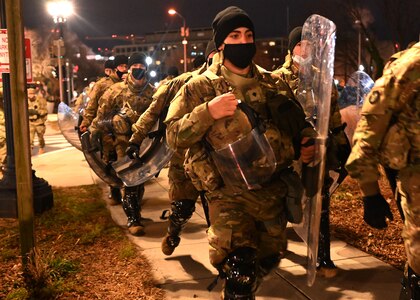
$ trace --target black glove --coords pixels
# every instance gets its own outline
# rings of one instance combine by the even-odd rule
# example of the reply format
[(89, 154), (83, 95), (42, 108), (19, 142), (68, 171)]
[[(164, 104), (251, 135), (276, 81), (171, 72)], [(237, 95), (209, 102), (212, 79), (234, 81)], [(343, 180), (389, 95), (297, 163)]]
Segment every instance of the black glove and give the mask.
[(38, 114), (37, 110), (33, 109), (28, 109), (28, 112), (29, 116), (38, 115)]
[(381, 194), (375, 194), (377, 195), (363, 197), (364, 209), (364, 221), (369, 225), (375, 228), (379, 229), (383, 229), (387, 227), (386, 217), (387, 218), (392, 221), (393, 217), (389, 204), (387, 202)]
[(134, 159), (139, 158), (140, 145), (134, 143), (130, 143), (125, 152), (130, 159)]

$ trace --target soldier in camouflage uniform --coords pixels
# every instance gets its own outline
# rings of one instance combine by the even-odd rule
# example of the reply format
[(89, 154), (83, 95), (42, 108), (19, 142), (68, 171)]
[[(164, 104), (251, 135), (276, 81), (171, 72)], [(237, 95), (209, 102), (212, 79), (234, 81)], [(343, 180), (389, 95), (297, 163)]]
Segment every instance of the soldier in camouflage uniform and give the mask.
[(46, 151), (44, 150), (45, 144), (44, 136), (46, 129), (45, 123), (47, 119), (48, 112), (47, 111), (47, 101), (40, 93), (36, 93), (36, 88), (27, 88), (28, 98), (28, 103), (29, 123), (30, 139), (30, 143), (33, 148), (34, 144), (34, 140), (35, 134), (37, 135), (39, 146), (38, 154), (42, 154)]
[[(188, 81), (181, 89), (172, 101), (165, 121), (168, 125), (167, 132), (168, 143), (173, 149), (186, 148), (185, 170), (198, 190), (204, 190), (208, 199), (211, 225), (207, 232), (210, 248), (210, 261), (219, 271), (220, 276), (226, 279), (223, 294), (224, 299), (254, 299), (258, 279), (277, 266), (280, 260), (281, 242), (285, 233), (286, 213), (285, 207), (287, 188), (281, 177), (291, 164), (295, 154), (292, 142), (292, 134), (277, 127), (271, 117), (266, 105), (280, 95), (293, 97), (291, 90), (281, 79), (278, 83), (271, 77), (271, 73), (260, 70), (252, 61), (256, 51), (254, 39), (254, 26), (247, 13), (237, 7), (229, 7), (217, 14), (213, 22), (214, 40), (220, 56), (218, 63), (213, 63), (206, 72)], [(252, 129), (247, 115), (237, 108), (238, 102), (237, 98), (259, 114), (258, 123), (266, 126), (265, 134), (275, 155), (276, 171), (258, 187), (249, 190), (227, 185), (225, 181), (231, 171), (226, 169), (222, 180), (222, 172), (217, 169), (209, 145), (216, 151), (228, 143), (237, 141), (243, 136), (249, 137)], [(302, 157), (306, 162), (313, 158), (313, 146), (301, 149)], [(304, 113), (300, 110), (300, 121), (304, 122)], [(256, 166), (265, 161), (262, 157)], [(306, 129), (299, 132), (305, 134)], [(308, 137), (301, 139), (306, 142)]]
[[(171, 214), (169, 217), (169, 224), (167, 233), (162, 242), (162, 252), (167, 255), (171, 255), (180, 242), (180, 234), (183, 228), (191, 217), (195, 209), (195, 204), (199, 193), (195, 188), (188, 177), (185, 173), (183, 165), (185, 157), (185, 149), (178, 149), (171, 158), (168, 174), (169, 182), (169, 198), (171, 202)], [(152, 128), (168, 107), (170, 102), (181, 87), (192, 78), (197, 75), (202, 74), (208, 66), (204, 65), (196, 71), (184, 73), (177, 77), (160, 85), (157, 91), (153, 96), (153, 102), (146, 111), (132, 127), (133, 134), (130, 140), (130, 144), (127, 150), (127, 155), (132, 158), (139, 155), (140, 146), (143, 141)], [(212, 40), (206, 50), (206, 58), (211, 59), (216, 49)]]
[[(334, 147), (328, 147), (328, 153), (327, 168), (333, 170), (341, 166), (343, 167), (348, 157), (350, 150), (350, 146), (344, 131), (338, 104), (338, 91), (333, 84), (331, 96), (331, 107), (329, 124), (330, 132), (330, 141), (333, 142)], [(337, 269), (330, 256), (330, 241), (329, 218), (330, 197), (329, 193), (329, 189), (332, 179), (327, 175), (324, 182), (320, 229), (319, 247), (318, 252), (317, 270), (319, 274), (328, 278), (336, 276)], [(292, 89), (297, 98), (299, 82), (299, 68), (300, 64), (304, 59), (301, 55), (301, 43), (302, 27), (296, 27), (289, 33), (288, 53), (286, 57), (283, 66), (272, 73), (278, 75), (286, 81)]]
[(389, 62), (385, 68), (382, 77), (376, 81), (373, 88), (366, 98), (362, 110), (362, 115), (353, 137), (354, 145), (346, 166), (349, 173), (352, 177), (358, 180), (363, 196), (364, 210), (364, 221), (373, 227), (380, 229), (387, 227), (386, 218), (393, 220), (389, 205), (380, 192), (378, 181), (380, 174), (378, 168), (378, 164), (398, 171), (398, 190), (402, 198), (402, 206), (405, 218), (403, 231), (403, 235), (408, 261), (402, 294), (406, 296), (401, 299), (420, 299), (420, 169), (420, 55), (420, 43), (416, 43), (413, 47), (407, 50), (397, 59)]
[[(104, 93), (99, 102), (99, 107), (96, 118), (93, 121), (91, 126), (92, 136), (96, 136), (95, 131), (100, 131), (101, 135), (112, 134), (114, 141), (113, 145), (119, 160), (125, 156), (125, 152), (132, 134), (131, 127), (138, 119), (143, 112), (147, 109), (152, 101), (152, 97), (155, 91), (154, 87), (148, 83), (146, 76), (147, 67), (146, 60), (146, 56), (142, 53), (134, 53), (128, 60), (129, 73), (125, 81), (114, 84)], [(140, 235), (144, 233), (144, 227), (141, 222), (140, 209), (140, 205), (144, 192), (144, 185), (130, 187), (124, 187), (122, 205), (128, 219), (127, 226), (131, 234), (136, 235)], [(111, 129), (108, 124), (112, 124)]]
[[(112, 64), (107, 60), (105, 68), (112, 67), (112, 71), (108, 76), (100, 78), (94, 85), (91, 91), (89, 92), (87, 105), (83, 112), (83, 119), (79, 127), (81, 133), (85, 132), (91, 124), (93, 120), (96, 116), (99, 105), (99, 100), (108, 88), (114, 84), (122, 81), (125, 76), (126, 76), (127, 70), (128, 57), (124, 55), (116, 55)], [(107, 163), (115, 159), (115, 154), (113, 151), (113, 139), (111, 135), (102, 135), (102, 159)], [(115, 205), (121, 203), (121, 193), (119, 188), (115, 187), (110, 187), (109, 199), (111, 200), (110, 204)]]

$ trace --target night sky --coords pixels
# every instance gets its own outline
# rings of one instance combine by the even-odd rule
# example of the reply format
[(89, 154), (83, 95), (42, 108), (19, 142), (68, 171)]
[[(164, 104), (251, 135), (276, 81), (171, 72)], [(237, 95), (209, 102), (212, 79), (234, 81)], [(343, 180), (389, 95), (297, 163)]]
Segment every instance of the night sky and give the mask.
[[(198, 28), (203, 27), (210, 27), (213, 19), (217, 12), (232, 4), (238, 6), (246, 11), (254, 21), (257, 37), (287, 36), (287, 25), (290, 29), (302, 25), (306, 18), (313, 13), (317, 13), (327, 17), (336, 23), (343, 23), (343, 7), (339, 4), (349, 0), (338, 1), (334, 0), (243, 0), (232, 1), (210, 0), (110, 0), (72, 0), (77, 14), (68, 19), (69, 30), (75, 31), (82, 40), (87, 36), (101, 37), (116, 34), (124, 35), (133, 34), (140, 36), (147, 33), (169, 29), (178, 29), (182, 24), (182, 20), (175, 16), (169, 16), (167, 12), (169, 8), (174, 8), (185, 17), (188, 27)], [(52, 26), (52, 18), (47, 14), (45, 6), (46, 0), (22, 0), (25, 26), (31, 28), (43, 26)], [(371, 27), (380, 38), (391, 38), (392, 32), (387, 29), (386, 18), (377, 6), (378, 0), (365, 0), (364, 3), (369, 6), (373, 16)], [(408, 12), (416, 11), (420, 13), (420, 0), (399, 0), (409, 3), (410, 8)], [(418, 38), (420, 21), (416, 29), (413, 29), (413, 38)], [(289, 10), (289, 18), (286, 17)]]

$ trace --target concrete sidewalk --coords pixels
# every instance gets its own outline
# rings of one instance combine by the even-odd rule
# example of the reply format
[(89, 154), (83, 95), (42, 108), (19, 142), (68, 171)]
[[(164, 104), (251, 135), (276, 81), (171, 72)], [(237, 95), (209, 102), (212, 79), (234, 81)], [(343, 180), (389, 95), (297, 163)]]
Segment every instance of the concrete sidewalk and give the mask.
[[(398, 299), (402, 272), (383, 262), (338, 240), (332, 240), (331, 251), (332, 258), (340, 270), (336, 278), (328, 279), (318, 277), (312, 287), (307, 287), (305, 271), (302, 266), (305, 260), (306, 248), (290, 227), (289, 229), (289, 253), (281, 262), (280, 267), (264, 281), (257, 295), (257, 300), (280, 299), (372, 299), (391, 300)], [(169, 258), (160, 251), (161, 240), (166, 232), (167, 221), (159, 219), (163, 210), (169, 209), (167, 169), (163, 169), (159, 177), (146, 183), (142, 215), (146, 220), (146, 236), (129, 238), (142, 249), (144, 254), (149, 260), (161, 287), (166, 290), (168, 299), (220, 299), (221, 281), (211, 293), (205, 289), (216, 276), (215, 269), (210, 265), (208, 257), (208, 245), (206, 235), (206, 224), (201, 203), (197, 202), (196, 211), (183, 233), (180, 245)], [(47, 180), (54, 187), (73, 186), (102, 183), (92, 171), (85, 160), (82, 153), (65, 142), (57, 127), (53, 116), (51, 116), (46, 135), (47, 139), (46, 154), (32, 156), (33, 168), (38, 176)], [(118, 225), (125, 227), (126, 218), (121, 206), (109, 206), (112, 217)]]

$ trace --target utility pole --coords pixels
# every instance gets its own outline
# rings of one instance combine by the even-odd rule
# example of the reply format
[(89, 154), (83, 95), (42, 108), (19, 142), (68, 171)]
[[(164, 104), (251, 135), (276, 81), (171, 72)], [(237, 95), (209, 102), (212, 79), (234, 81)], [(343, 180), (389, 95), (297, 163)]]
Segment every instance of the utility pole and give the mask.
[(16, 193), (17, 195), (21, 250), (23, 269), (25, 271), (31, 256), (35, 255), (33, 250), (35, 246), (34, 225), (33, 191), (29, 136), (29, 120), (27, 106), (25, 53), (24, 46), (24, 36), (21, 5), (21, 0), (6, 0), (6, 18), (10, 68), (10, 84), (12, 104), (12, 114), (14, 138), (14, 149), (23, 149), (15, 152), (16, 178)]

